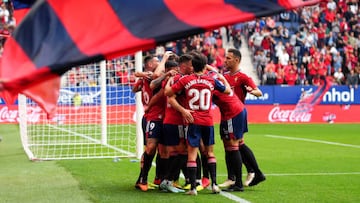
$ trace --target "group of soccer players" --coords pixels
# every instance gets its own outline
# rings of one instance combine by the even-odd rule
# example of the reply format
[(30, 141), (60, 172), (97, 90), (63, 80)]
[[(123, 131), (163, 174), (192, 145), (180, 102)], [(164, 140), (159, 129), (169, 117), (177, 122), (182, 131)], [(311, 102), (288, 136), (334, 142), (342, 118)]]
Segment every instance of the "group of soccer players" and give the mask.
[[(139, 72), (135, 74), (139, 79), (133, 88), (133, 92), (142, 91), (142, 101), (144, 105), (143, 130), (145, 137), (145, 149), (141, 159), (141, 169), (135, 187), (145, 192), (152, 186), (148, 181), (148, 174), (156, 154), (156, 176), (154, 182), (162, 190), (178, 193), (187, 190), (186, 194), (197, 195), (197, 191), (209, 186), (213, 193), (220, 193), (220, 187), (227, 191), (244, 191), (244, 186), (253, 186), (265, 180), (264, 174), (260, 171), (254, 155), (251, 150), (244, 142), (243, 135), (248, 131), (247, 124), (247, 114), (244, 103), (247, 92), (256, 96), (261, 96), (262, 92), (255, 84), (252, 79), (240, 71), (241, 53), (236, 49), (228, 49), (224, 63), (227, 70), (223, 75), (217, 72), (215, 68), (208, 65), (206, 56), (198, 52), (192, 52), (178, 56), (170, 52), (165, 52), (161, 61), (157, 57), (149, 55), (144, 58), (144, 72)], [(224, 147), (226, 164), (228, 173), (228, 180), (218, 186), (216, 178), (216, 159), (213, 149), (215, 142), (213, 120), (211, 112), (212, 102), (219, 107), (221, 115), (220, 132)], [(182, 188), (178, 183), (180, 171), (185, 175), (186, 185)], [(243, 184), (242, 177), (242, 163), (246, 166), (248, 173), (247, 179)]]

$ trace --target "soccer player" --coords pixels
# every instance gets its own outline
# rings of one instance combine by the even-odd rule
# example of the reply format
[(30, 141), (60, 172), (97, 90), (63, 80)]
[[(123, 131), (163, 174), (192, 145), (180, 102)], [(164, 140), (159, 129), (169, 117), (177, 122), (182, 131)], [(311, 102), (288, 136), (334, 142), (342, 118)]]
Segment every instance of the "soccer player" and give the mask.
[[(173, 172), (176, 176), (173, 180), (178, 180), (179, 178), (180, 170), (182, 170), (186, 181), (183, 189), (190, 189), (191, 187), (187, 173), (186, 163), (187, 161), (187, 157), (186, 142), (182, 132), (174, 132), (177, 128), (186, 130), (187, 124), (183, 122), (183, 117), (191, 117), (191, 113), (186, 109), (182, 108), (185, 104), (185, 96), (183, 91), (182, 93), (174, 95), (168, 98), (168, 104), (166, 110), (164, 122), (165, 138), (168, 134), (171, 135), (180, 135), (180, 140), (179, 144), (175, 147), (173, 146), (169, 146), (169, 153), (178, 153), (176, 164), (176, 166), (173, 166)], [(191, 60), (192, 56), (189, 54), (184, 54), (179, 57), (179, 72), (173, 79), (173, 83), (177, 82), (180, 78), (186, 75), (193, 73), (193, 69)], [(198, 168), (196, 176), (196, 180), (197, 184), (196, 189), (198, 192), (204, 188), (201, 182), (201, 162), (199, 157), (197, 157), (197, 164)], [(178, 123), (177, 127), (172, 125)], [(176, 140), (172, 145), (176, 143)]]
[[(150, 86), (152, 79), (153, 72), (157, 66), (158, 66), (160, 61), (157, 57), (152, 55), (149, 55), (144, 58), (144, 72), (137, 72), (136, 71), (135, 76), (139, 78), (135, 84), (132, 90), (135, 93), (139, 91), (143, 92), (142, 93), (142, 103), (145, 109), (147, 108), (149, 102), (153, 92)], [(146, 129), (146, 111), (143, 116), (142, 122), (142, 126), (144, 138), (144, 145), (146, 145), (145, 131)]]
[(234, 173), (235, 179), (235, 183), (227, 188), (226, 191), (244, 191), (242, 180), (242, 160), (241, 155), (239, 149), (239, 143), (243, 137), (244, 133), (248, 131), (247, 122), (247, 112), (243, 104), (238, 97), (234, 94), (225, 94), (215, 91), (213, 97), (213, 101), (219, 108), (221, 114), (220, 131), (221, 138), (224, 146), (226, 157), (228, 157), (228, 161), (229, 167)]
[(201, 139), (202, 139), (206, 149), (208, 157), (208, 165), (211, 176), (213, 193), (219, 193), (220, 190), (216, 182), (216, 162), (215, 155), (213, 151), (214, 139), (214, 131), (212, 115), (210, 111), (213, 92), (215, 89), (228, 94), (231, 92), (229, 85), (226, 80), (222, 81), (223, 83), (204, 74), (205, 68), (207, 61), (206, 57), (199, 53), (192, 53), (192, 65), (194, 69), (194, 73), (190, 75), (183, 77), (177, 82), (170, 86), (173, 81), (171, 77), (165, 87), (165, 92), (166, 96), (170, 97), (179, 92), (183, 91), (185, 92), (186, 108), (191, 111), (191, 117), (184, 117), (185, 121), (189, 123), (186, 135), (188, 146), (187, 145), (188, 152), (187, 169), (191, 185), (191, 189), (185, 194), (193, 195), (197, 195), (196, 186), (196, 175), (197, 165), (196, 160)]
[[(160, 185), (160, 189), (167, 191), (174, 192), (172, 193), (184, 192), (184, 190), (177, 188), (174, 181), (175, 181), (177, 177), (176, 173), (178, 172), (177, 168), (180, 168), (178, 157), (178, 148), (177, 148), (180, 143), (180, 139), (184, 139), (184, 126), (181, 115), (179, 120), (178, 112), (170, 107), (172, 106), (166, 102), (166, 106), (164, 106), (165, 110), (165, 116), (163, 122), (163, 132), (164, 130), (163, 144), (165, 147), (167, 152), (166, 161), (164, 165), (164, 176)], [(168, 79), (168, 76), (172, 76), (172, 74), (168, 74), (172, 70), (177, 70), (179, 66), (176, 61), (167, 61), (165, 64), (166, 73), (158, 79), (162, 80), (162, 93), (163, 91)], [(153, 81), (154, 83), (158, 83), (157, 81)]]
[[(151, 167), (152, 161), (156, 153), (157, 148), (159, 140), (162, 136), (162, 121), (164, 114), (165, 97), (160, 94), (155, 95), (158, 91), (157, 90), (153, 91), (150, 87), (151, 80), (153, 79), (153, 73), (157, 67), (161, 67), (158, 58), (151, 55), (144, 58), (144, 62), (145, 66), (145, 72), (140, 72), (135, 75), (138, 77), (142, 77), (141, 81), (136, 83), (135, 88), (134, 86), (133, 91), (142, 91), (142, 101), (144, 105), (143, 128), (144, 133), (145, 137), (144, 139), (145, 151), (142, 156), (141, 160), (140, 173), (135, 185), (136, 188), (144, 191), (148, 191), (148, 173)], [(160, 170), (157, 170), (156, 176), (160, 176)], [(165, 56), (161, 62), (164, 65), (164, 60), (168, 60)], [(161, 166), (161, 161), (157, 161), (157, 165)], [(151, 102), (156, 104), (154, 105), (149, 105)], [(162, 153), (160, 149), (158, 155)], [(157, 160), (161, 160), (159, 157)]]
[[(179, 192), (185, 192), (173, 186), (173, 177), (169, 170), (169, 166), (173, 163), (171, 163), (172, 159), (170, 159), (171, 152), (168, 150), (167, 137), (164, 133), (165, 133), (164, 128), (161, 134), (163, 136), (159, 138), (159, 151), (161, 159), (157, 168), (159, 168), (159, 177), (161, 181), (160, 189), (176, 193)], [(164, 94), (164, 89), (158, 85), (154, 85), (154, 83), (157, 83), (162, 80), (167, 79), (167, 77), (177, 74), (178, 64), (175, 60), (166, 61), (165, 66), (166, 73), (164, 73), (158, 78), (152, 81), (150, 85), (151, 87), (156, 89), (160, 88), (159, 92), (152, 98), (149, 104), (149, 109), (153, 106), (158, 106), (163, 103), (163, 108), (165, 113), (166, 105), (166, 98)], [(162, 102), (165, 98), (165, 103)], [(157, 103), (161, 101), (161, 103)]]
[[(167, 152), (169, 155), (169, 159), (166, 170), (165, 179), (161, 182), (160, 187), (162, 190), (166, 190), (172, 192), (181, 192), (174, 187), (181, 188), (181, 186), (176, 182), (179, 177), (180, 169), (182, 169), (186, 180), (187, 178), (186, 167), (187, 155), (185, 139), (185, 131), (186, 125), (184, 125), (182, 114), (180, 112), (185, 112), (191, 116), (191, 114), (185, 111), (183, 111), (181, 104), (185, 105), (184, 104), (185, 95), (179, 94), (167, 99), (167, 103), (165, 111), (165, 116), (163, 124), (164, 132), (164, 145), (166, 146)], [(193, 70), (191, 62), (192, 56), (188, 54), (184, 54), (178, 58), (179, 67), (179, 71), (174, 77), (173, 81), (178, 81), (182, 77), (186, 75), (191, 74)], [(152, 81), (150, 86), (156, 87), (160, 84), (161, 80), (164, 88), (167, 82), (166, 75), (165, 73), (164, 75), (155, 80)], [(169, 61), (165, 64), (165, 67), (171, 67), (173, 63)], [(173, 102), (174, 108), (171, 104), (172, 99), (176, 102)], [(200, 189), (198, 186), (197, 188), (199, 191)]]
[[(257, 97), (262, 96), (262, 92), (256, 85), (250, 77), (240, 71), (241, 54), (239, 50), (231, 48), (227, 51), (225, 59), (224, 64), (228, 72), (224, 73), (224, 76), (229, 83), (231, 87), (234, 92), (238, 97), (243, 104), (245, 104), (246, 93), (249, 93)], [(259, 168), (255, 157), (251, 149), (244, 143), (244, 139), (241, 139), (239, 146), (239, 148), (243, 162), (246, 167), (248, 171), (247, 179), (244, 184), (246, 186), (253, 186), (265, 180), (265, 176), (264, 175)], [(233, 175), (234, 173), (230, 167), (229, 169), (230, 163), (229, 157), (226, 154), (225, 158), (228, 172), (228, 179), (223, 184), (219, 185), (223, 187), (228, 187), (234, 184)]]

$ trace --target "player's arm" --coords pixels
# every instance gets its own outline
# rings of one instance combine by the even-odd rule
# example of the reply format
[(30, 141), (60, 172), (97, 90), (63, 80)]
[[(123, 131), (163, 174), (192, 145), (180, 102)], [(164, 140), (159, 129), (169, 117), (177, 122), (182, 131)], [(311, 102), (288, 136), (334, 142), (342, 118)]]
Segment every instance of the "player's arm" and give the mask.
[(184, 119), (187, 123), (193, 123), (194, 121), (194, 119), (191, 113), (193, 111), (184, 108), (184, 107), (180, 105), (176, 99), (176, 95), (172, 88), (170, 84), (174, 83), (173, 82), (173, 77), (170, 77), (167, 83), (166, 83), (164, 91), (166, 96), (168, 96), (168, 101), (169, 103), (172, 107), (173, 108), (181, 113)]
[(194, 111), (187, 109), (180, 105), (176, 99), (176, 94), (172, 95), (174, 96), (168, 97), (168, 101), (171, 106), (171, 107), (180, 112), (183, 118), (186, 122), (187, 123), (193, 123), (194, 121), (194, 119), (191, 113), (192, 112)]
[(257, 97), (259, 97), (263, 95), (261, 90), (257, 87), (254, 89), (248, 86), (246, 86), (247, 91), (251, 94)]
[(153, 75), (153, 79), (160, 77), (165, 71), (165, 64), (168, 59), (172, 54), (173, 56), (173, 52), (169, 51), (166, 51), (164, 54), (162, 59), (159, 64), (156, 68)]
[(217, 68), (214, 67), (208, 64), (206, 64), (205, 68), (207, 69), (205, 70), (211, 71), (217, 73), (218, 73), (218, 72)]
[(160, 86), (163, 80), (170, 76), (173, 76), (178, 72), (174, 70), (171, 70), (169, 71), (164, 74), (164, 73), (159, 77), (151, 81), (150, 86), (151, 89), (155, 89)]
[(174, 83), (173, 82), (173, 77), (170, 77), (165, 86), (164, 91), (165, 96), (171, 97), (172, 96), (175, 94), (173, 90), (172, 89), (170, 84)]
[(245, 87), (248, 93), (249, 93), (257, 97), (259, 97), (263, 95), (261, 90), (257, 87), (252, 79), (253, 78), (248, 77), (248, 79), (245, 83)]
[(142, 80), (140, 79), (138, 79), (136, 83), (134, 85), (132, 89), (132, 92), (136, 93), (137, 92), (141, 90), (142, 86)]
[(231, 87), (228, 82), (225, 78), (224, 76), (219, 73), (217, 73), (218, 79), (218, 80), (222, 82), (225, 87), (223, 92), (222, 90), (222, 92), (226, 94), (230, 94), (232, 90), (231, 91)]
[(138, 71), (134, 73), (135, 77), (144, 78), (152, 78), (153, 73), (150, 71), (143, 72), (139, 71)]
[(153, 72), (149, 71), (143, 72), (141, 71), (137, 71), (134, 73), (135, 77), (140, 78), (145, 78), (152, 79), (153, 75)]

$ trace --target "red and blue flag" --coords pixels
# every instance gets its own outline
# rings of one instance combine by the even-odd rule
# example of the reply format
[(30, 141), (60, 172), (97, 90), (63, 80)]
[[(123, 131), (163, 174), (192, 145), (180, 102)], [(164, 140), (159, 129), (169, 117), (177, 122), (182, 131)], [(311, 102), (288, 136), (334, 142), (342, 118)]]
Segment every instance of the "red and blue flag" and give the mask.
[(18, 23), (22, 21), (22, 20), (25, 16), (31, 7), (35, 2), (37, 0), (12, 0), (13, 8), (14, 8), (14, 12), (13, 14), (15, 18)]
[[(2, 88), (14, 95), (20, 92), (29, 96), (49, 113), (56, 107), (57, 94), (52, 94), (59, 86), (57, 78), (74, 66), (80, 65), (133, 53), (139, 50), (146, 50), (154, 47), (158, 44), (236, 23), (252, 20), (257, 17), (268, 16), (288, 10), (317, 3), (321, 0), (200, 0), (192, 1), (186, 0), (182, 1), (174, 0), (81, 0), (37, 0), (22, 22), (15, 30), (12, 37), (8, 39), (5, 45), (0, 74)], [(45, 81), (54, 81), (42, 90)], [(29, 90), (39, 92), (31, 95), (27, 94)]]

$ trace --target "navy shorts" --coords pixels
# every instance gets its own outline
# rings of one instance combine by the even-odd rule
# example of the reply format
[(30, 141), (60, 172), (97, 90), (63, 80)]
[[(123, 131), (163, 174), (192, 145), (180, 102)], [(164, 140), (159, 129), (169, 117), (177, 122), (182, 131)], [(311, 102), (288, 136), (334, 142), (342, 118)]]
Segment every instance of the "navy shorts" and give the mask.
[(222, 139), (230, 140), (231, 139), (235, 140), (243, 138), (244, 133), (248, 132), (247, 117), (247, 112), (245, 108), (244, 109), (244, 110), (233, 118), (226, 121), (221, 121), (220, 126), (220, 134)]
[(163, 121), (147, 121), (146, 128), (146, 139), (151, 138), (153, 138), (158, 139), (159, 143), (163, 143)]
[(163, 144), (167, 146), (175, 146), (179, 145), (180, 141), (180, 139), (184, 139), (185, 135), (185, 127), (187, 126), (181, 125), (167, 124), (163, 124), (164, 134), (164, 142)]
[(200, 145), (200, 139), (202, 139), (205, 146), (215, 145), (214, 134), (214, 127), (212, 126), (206, 126), (191, 124), (190, 123), (187, 129), (186, 136), (187, 142), (190, 146), (195, 147), (199, 147)]

